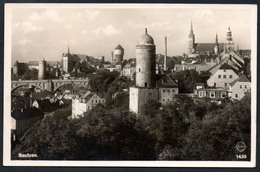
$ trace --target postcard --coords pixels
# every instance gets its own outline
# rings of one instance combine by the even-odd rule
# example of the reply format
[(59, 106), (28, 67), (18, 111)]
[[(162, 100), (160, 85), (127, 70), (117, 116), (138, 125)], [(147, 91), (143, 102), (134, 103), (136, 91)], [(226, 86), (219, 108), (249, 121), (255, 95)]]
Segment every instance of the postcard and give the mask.
[(4, 134), (4, 144), (3, 161), (5, 166), (57, 166), (106, 167), (256, 167), (256, 108), (257, 84), (256, 80), (257, 48), (257, 5), (224, 4), (108, 4), (100, 3), (86, 4), (19, 4), (6, 3), (4, 15), (4, 113), (3, 118)]

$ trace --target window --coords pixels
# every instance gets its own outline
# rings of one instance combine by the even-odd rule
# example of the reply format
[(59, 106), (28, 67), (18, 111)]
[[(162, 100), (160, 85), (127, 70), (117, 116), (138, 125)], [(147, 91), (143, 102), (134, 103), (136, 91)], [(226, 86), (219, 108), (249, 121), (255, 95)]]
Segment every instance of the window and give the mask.
[(215, 98), (215, 93), (216, 92), (212, 91), (210, 93), (210, 98)]
[(232, 75), (229, 75), (229, 78), (232, 78)]
[(164, 88), (163, 91), (164, 92), (165, 92)]
[(175, 92), (174, 88), (173, 90), (172, 88), (172, 92)]
[(165, 99), (163, 99), (163, 102), (165, 102)]
[(235, 94), (235, 97), (238, 98), (238, 94)]
[(226, 75), (223, 75), (223, 78), (226, 78)]
[(171, 90), (167, 90), (169, 94), (170, 91)]
[(227, 87), (227, 83), (224, 83), (224, 87)]
[(245, 85), (245, 89), (247, 89), (247, 85)]
[(145, 83), (145, 87), (147, 87), (147, 83)]
[(240, 89), (242, 89), (242, 85), (240, 85)]
[(221, 98), (225, 98), (226, 96), (226, 92), (221, 92)]
[(214, 87), (216, 87), (216, 83), (214, 83)]
[(224, 71), (225, 72), (226, 72), (225, 68)]
[(221, 78), (221, 75), (218, 75), (218, 78)]
[(139, 73), (141, 71), (139, 67)]

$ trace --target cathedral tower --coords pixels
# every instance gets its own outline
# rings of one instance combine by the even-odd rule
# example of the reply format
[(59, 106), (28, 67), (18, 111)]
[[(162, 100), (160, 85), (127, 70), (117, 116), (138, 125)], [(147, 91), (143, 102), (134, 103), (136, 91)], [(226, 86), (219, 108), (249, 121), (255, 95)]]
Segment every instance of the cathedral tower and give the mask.
[(230, 29), (230, 26), (228, 26), (228, 30), (226, 36), (225, 48), (224, 46), (225, 50), (225, 52), (228, 53), (231, 51), (232, 51), (236, 50), (234, 48), (234, 44), (232, 36), (232, 33)]
[(38, 76), (38, 80), (42, 80), (45, 79), (46, 71), (46, 62), (44, 58), (43, 59), (42, 61), (39, 61), (39, 65)]
[(147, 33), (147, 29), (145, 29), (145, 34), (140, 37), (137, 44), (136, 49), (136, 82), (135, 87), (130, 87), (130, 95), (129, 106), (130, 110), (136, 113), (137, 114), (139, 114), (141, 109), (148, 101), (149, 100), (154, 100), (158, 101), (159, 99), (159, 93), (157, 88), (156, 87), (156, 57), (155, 59), (156, 51), (156, 46), (154, 45), (154, 41), (152, 37)]
[(188, 54), (190, 54), (194, 53), (195, 43), (195, 34), (193, 33), (193, 29), (192, 20), (191, 23), (191, 27), (190, 32), (188, 38), (188, 42), (189, 40), (188, 45)]

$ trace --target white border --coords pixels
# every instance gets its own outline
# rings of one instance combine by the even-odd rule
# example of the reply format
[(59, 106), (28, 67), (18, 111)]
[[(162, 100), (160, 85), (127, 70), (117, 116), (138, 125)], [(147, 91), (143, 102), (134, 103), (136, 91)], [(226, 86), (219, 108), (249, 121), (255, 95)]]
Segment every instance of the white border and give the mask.
[[(5, 5), (4, 34), (4, 109), (3, 122), (4, 120), (3, 147), (3, 162), (4, 166), (79, 166), (83, 167), (87, 166), (92, 167), (96, 166), (101, 167), (173, 167), (246, 167), (255, 167), (256, 163), (256, 104), (257, 96), (256, 92), (257, 86), (256, 66), (257, 62), (257, 5), (238, 5), (230, 4), (226, 5), (206, 4), (111, 4), (40, 4), (14, 4), (10, 3)], [(11, 120), (10, 116), (11, 108), (10, 104), (11, 100), (11, 71), (10, 73), (11, 66), (11, 32), (12, 10), (16, 8), (48, 8), (46, 7), (65, 8), (147, 8), (167, 8), (186, 9), (191, 8), (195, 9), (199, 8), (224, 9), (251, 9), (251, 22), (252, 26), (251, 33), (251, 73), (252, 77), (251, 84), (252, 84), (251, 89), (252, 90), (251, 97), (252, 99), (251, 108), (251, 161), (175, 161), (58, 161), (48, 160), (50, 161), (37, 160), (33, 161), (29, 160), (11, 160), (10, 129)]]

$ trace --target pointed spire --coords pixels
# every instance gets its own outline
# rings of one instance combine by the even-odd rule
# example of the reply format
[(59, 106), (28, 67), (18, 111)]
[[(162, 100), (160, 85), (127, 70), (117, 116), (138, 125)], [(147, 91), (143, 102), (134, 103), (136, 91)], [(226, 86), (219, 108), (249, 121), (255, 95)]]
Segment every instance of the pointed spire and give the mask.
[(215, 43), (218, 43), (218, 34), (216, 32), (216, 38)]
[(70, 54), (69, 44), (69, 40), (68, 43), (68, 54)]
[(147, 34), (147, 28), (145, 28), (145, 34)]
[(191, 27), (190, 32), (193, 32), (193, 28), (192, 21), (191, 19)]

